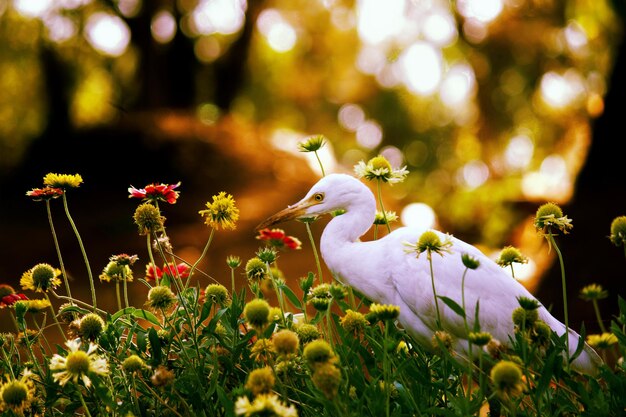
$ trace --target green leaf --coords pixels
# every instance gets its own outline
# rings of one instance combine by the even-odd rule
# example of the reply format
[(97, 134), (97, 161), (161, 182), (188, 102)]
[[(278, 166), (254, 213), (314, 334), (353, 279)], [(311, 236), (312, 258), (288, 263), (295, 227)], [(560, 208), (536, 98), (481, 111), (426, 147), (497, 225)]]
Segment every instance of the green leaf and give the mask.
[(111, 318), (111, 322), (114, 322), (120, 318), (126, 315), (130, 315), (137, 318), (146, 320), (155, 325), (160, 327), (161, 325), (158, 320), (156, 316), (152, 313), (146, 310), (134, 308), (135, 307), (127, 307), (115, 313)]
[(287, 286), (283, 284), (279, 287), (284, 293), (289, 300), (293, 305), (295, 307), (300, 310), (302, 310), (302, 305), (300, 301), (293, 291)]
[(462, 317), (465, 317), (465, 312), (463, 308), (456, 302), (450, 298), (449, 297), (441, 296), (436, 296), (440, 299), (451, 309), (458, 315)]
[(479, 300), (476, 301), (475, 313), (474, 328), (474, 332), (480, 332), (480, 327), (479, 312), (480, 308), (479, 307)]
[(150, 347), (151, 355), (153, 359), (153, 364), (155, 365), (161, 363), (162, 354), (161, 343), (157, 333), (154, 328), (148, 328), (148, 338), (150, 342)]

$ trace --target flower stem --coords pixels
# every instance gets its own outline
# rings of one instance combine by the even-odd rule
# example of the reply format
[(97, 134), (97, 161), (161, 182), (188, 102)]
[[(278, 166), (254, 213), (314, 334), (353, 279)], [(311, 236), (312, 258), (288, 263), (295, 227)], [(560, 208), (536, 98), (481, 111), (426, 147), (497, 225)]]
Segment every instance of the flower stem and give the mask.
[(121, 302), (120, 289), (119, 280), (116, 279), (115, 282), (116, 298), (117, 302), (118, 310), (121, 310), (122, 308)]
[(150, 261), (151, 262), (154, 274), (155, 281), (155, 285), (158, 286), (159, 284), (159, 279), (157, 271), (156, 262), (155, 264), (154, 256), (152, 251), (151, 242), (150, 237), (151, 239), (151, 235), (149, 233), (146, 235), (147, 241), (147, 248)]
[(70, 214), (67, 202), (66, 194), (64, 192), (62, 196), (65, 212), (67, 217), (78, 241), (81, 252), (85, 262), (88, 275), (92, 298), (93, 308), (94, 312), (96, 310), (97, 306), (95, 287), (92, 273), (88, 258), (81, 238), (77, 228)]
[(185, 289), (188, 288), (190, 281), (192, 275), (197, 266), (204, 257), (205, 257), (214, 235), (215, 230), (216, 229), (212, 228), (208, 239), (200, 256), (196, 261), (191, 267), (185, 284)]
[(312, 233), (309, 222), (305, 222), (305, 223), (312, 248), (313, 250), (319, 277), (320, 283), (324, 283), (321, 265), (318, 253)]
[(606, 329), (603, 323), (597, 300), (593, 298), (592, 302), (597, 320), (602, 333), (606, 333)]
[(564, 313), (564, 321), (566, 329), (565, 332), (566, 336), (565, 340), (567, 353), (566, 351), (567, 365), (569, 370), (569, 360), (570, 356), (569, 343), (569, 325), (568, 310), (567, 297), (566, 280), (563, 257), (557, 245), (553, 235), (552, 236), (551, 230), (548, 234), (549, 241), (554, 247), (556, 252), (559, 259), (560, 266), (561, 272), (562, 290)]
[(62, 257), (58, 240), (53, 222), (52, 217), (50, 206), (50, 201), (46, 199), (46, 206), (47, 214), (55, 247), (58, 257), (60, 266), (62, 273), (67, 294), (70, 298), (72, 297), (70, 289), (69, 282)]
[(81, 389), (77, 389), (78, 395), (81, 403), (85, 412), (88, 417), (91, 417), (91, 414), (88, 407), (80, 390)]
[(468, 268), (465, 268), (462, 278), (461, 291), (461, 297), (463, 313), (464, 313), (463, 317), (465, 330), (468, 337), (468, 399), (471, 399), (471, 393), (473, 378), (473, 364), (472, 347), (472, 343), (469, 339), (469, 332), (470, 334), (469, 326), (467, 320), (467, 314), (465, 298), (465, 279), (467, 274)]
[(50, 301), (50, 299), (47, 293), (48, 292), (44, 292), (46, 299), (50, 304), (50, 308), (52, 315), (53, 319), (59, 330), (64, 340), (67, 340), (66, 336), (57, 318), (54, 310)]
[(325, 175), (325, 171), (322, 163), (317, 151), (314, 152), (314, 153), (320, 166), (322, 173), (322, 177), (326, 176)]
[(438, 330), (442, 330), (441, 320), (439, 307), (436, 290), (435, 287), (434, 274), (432, 262), (432, 257), (429, 249), (428, 253), (428, 257), (430, 269), (431, 281), (436, 310), (436, 325)]
[(381, 209), (386, 226), (389, 233), (391, 232), (391, 229), (389, 223), (387, 219), (386, 214), (383, 203), (381, 191), (381, 182), (379, 179), (377, 182), (377, 188), (378, 198)]

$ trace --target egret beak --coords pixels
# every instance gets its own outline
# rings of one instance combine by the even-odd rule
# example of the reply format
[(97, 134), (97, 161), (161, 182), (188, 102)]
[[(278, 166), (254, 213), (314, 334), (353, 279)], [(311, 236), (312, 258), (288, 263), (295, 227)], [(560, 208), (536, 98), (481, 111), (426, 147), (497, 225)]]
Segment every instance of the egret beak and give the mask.
[(311, 199), (307, 199), (299, 202), (293, 205), (289, 206), (285, 209), (271, 216), (264, 221), (256, 227), (256, 230), (261, 230), (270, 227), (274, 225), (295, 219), (308, 216), (306, 210), (310, 207), (319, 203), (316, 201)]

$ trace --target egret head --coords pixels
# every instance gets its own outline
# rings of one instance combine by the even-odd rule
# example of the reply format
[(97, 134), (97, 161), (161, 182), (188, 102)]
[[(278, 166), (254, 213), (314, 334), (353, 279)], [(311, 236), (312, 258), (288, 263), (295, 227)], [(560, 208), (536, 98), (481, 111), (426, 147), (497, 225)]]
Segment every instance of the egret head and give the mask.
[(313, 217), (341, 209), (348, 210), (349, 206), (360, 200), (361, 196), (371, 196), (369, 189), (357, 179), (349, 175), (343, 174), (329, 174), (317, 182), (309, 191), (303, 199), (270, 217), (258, 226), (257, 229), (262, 229), (283, 222), (299, 218)]

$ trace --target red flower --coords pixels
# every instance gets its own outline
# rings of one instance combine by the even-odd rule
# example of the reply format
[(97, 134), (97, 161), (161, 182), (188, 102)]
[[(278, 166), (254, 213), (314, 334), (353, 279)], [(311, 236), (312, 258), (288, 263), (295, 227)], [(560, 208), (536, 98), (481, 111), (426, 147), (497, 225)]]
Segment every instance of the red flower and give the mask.
[(27, 300), (28, 298), (23, 294), (19, 293), (13, 293), (15, 294), (10, 294), (5, 296), (0, 299), (0, 308), (3, 308), (8, 307), (13, 305), (18, 301), (23, 300)]
[(32, 198), (34, 202), (35, 201), (49, 200), (55, 198), (57, 198), (63, 195), (63, 189), (48, 186), (43, 188), (36, 188), (26, 192), (27, 196)]
[(145, 279), (148, 281), (155, 281), (155, 279), (162, 279), (165, 275), (171, 279), (177, 277), (181, 279), (188, 277), (190, 268), (187, 264), (183, 263), (176, 265), (170, 263), (164, 265), (162, 269), (153, 265), (152, 262), (146, 266), (146, 274)]
[(130, 192), (129, 198), (139, 198), (151, 201), (165, 201), (170, 204), (175, 204), (180, 194), (178, 191), (173, 191), (182, 184), (179, 182), (176, 184), (169, 185), (165, 184), (151, 184), (142, 189), (137, 189), (132, 186), (128, 188), (129, 194)]
[(301, 249), (301, 242), (295, 237), (286, 235), (282, 229), (271, 229), (266, 228), (259, 231), (259, 235), (256, 237), (257, 239), (267, 241), (270, 246), (278, 248), (282, 248), (286, 247), (290, 249), (295, 250)]

